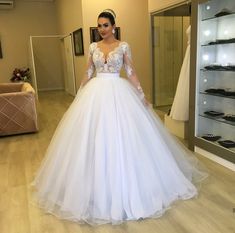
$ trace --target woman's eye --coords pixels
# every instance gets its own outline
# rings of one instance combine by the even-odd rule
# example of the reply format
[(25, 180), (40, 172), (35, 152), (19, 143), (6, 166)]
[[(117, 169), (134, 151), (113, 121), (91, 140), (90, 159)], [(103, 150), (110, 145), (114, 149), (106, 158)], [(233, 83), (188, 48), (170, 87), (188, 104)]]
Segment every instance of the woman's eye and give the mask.
[(102, 26), (106, 28), (110, 25), (108, 24), (102, 24), (104, 25), (98, 24), (98, 28), (102, 28)]

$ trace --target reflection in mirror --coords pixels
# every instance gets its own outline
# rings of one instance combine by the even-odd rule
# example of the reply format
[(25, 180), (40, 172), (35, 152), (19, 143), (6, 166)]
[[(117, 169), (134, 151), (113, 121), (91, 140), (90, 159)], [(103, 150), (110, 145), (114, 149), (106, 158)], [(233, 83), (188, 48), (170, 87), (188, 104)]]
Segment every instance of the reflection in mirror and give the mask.
[(185, 4), (180, 6), (157, 13), (152, 16), (153, 40), (153, 103), (154, 107), (158, 109), (163, 111), (168, 112), (172, 105), (176, 89), (181, 68), (187, 46), (187, 38), (186, 31), (190, 24), (190, 4)]

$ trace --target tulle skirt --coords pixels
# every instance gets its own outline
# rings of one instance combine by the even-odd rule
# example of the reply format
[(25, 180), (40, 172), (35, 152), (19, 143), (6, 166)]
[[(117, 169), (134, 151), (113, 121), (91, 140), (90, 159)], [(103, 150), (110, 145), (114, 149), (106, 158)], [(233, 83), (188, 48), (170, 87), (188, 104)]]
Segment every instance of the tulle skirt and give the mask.
[(32, 184), (34, 188), (34, 199), (45, 211), (53, 214), (60, 218), (82, 223), (86, 222), (93, 225), (106, 223), (119, 224), (125, 221), (159, 217), (167, 210), (174, 201), (181, 199), (186, 200), (197, 196), (198, 192), (195, 183), (202, 181), (208, 174), (199, 168), (197, 158), (169, 133), (151, 107), (147, 107), (140, 99), (138, 93), (131, 83), (117, 74), (98, 73), (96, 77), (92, 78), (77, 94), (73, 102), (61, 120), (50, 143), (45, 156)]

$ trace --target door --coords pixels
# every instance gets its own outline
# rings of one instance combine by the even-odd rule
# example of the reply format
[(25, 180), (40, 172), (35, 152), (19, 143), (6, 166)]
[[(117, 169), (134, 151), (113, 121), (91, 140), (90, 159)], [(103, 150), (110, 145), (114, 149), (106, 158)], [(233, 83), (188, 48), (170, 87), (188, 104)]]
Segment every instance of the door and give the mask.
[(34, 59), (34, 54), (33, 47), (32, 36), (30, 36), (29, 45), (29, 64), (31, 72), (31, 83), (35, 91), (36, 97), (38, 100), (38, 91), (37, 84), (36, 75)]

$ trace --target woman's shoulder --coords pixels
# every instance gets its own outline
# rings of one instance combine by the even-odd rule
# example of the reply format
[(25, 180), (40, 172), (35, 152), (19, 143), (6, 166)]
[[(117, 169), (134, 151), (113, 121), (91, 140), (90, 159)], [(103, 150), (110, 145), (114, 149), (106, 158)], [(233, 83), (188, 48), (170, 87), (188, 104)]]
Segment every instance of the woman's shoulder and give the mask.
[(93, 53), (97, 45), (97, 42), (92, 42), (89, 46), (89, 52), (92, 53)]
[(119, 44), (125, 46), (129, 46), (129, 44), (125, 41), (119, 41)]
[(96, 46), (97, 44), (97, 42), (93, 42), (89, 44), (91, 45), (88, 47), (92, 48)]
[(129, 46), (128, 42), (124, 41), (120, 41), (120, 43), (119, 44), (123, 51), (126, 52), (128, 50), (130, 50), (130, 46)]
[(120, 41), (119, 45), (125, 50), (130, 48), (130, 45), (125, 41)]

